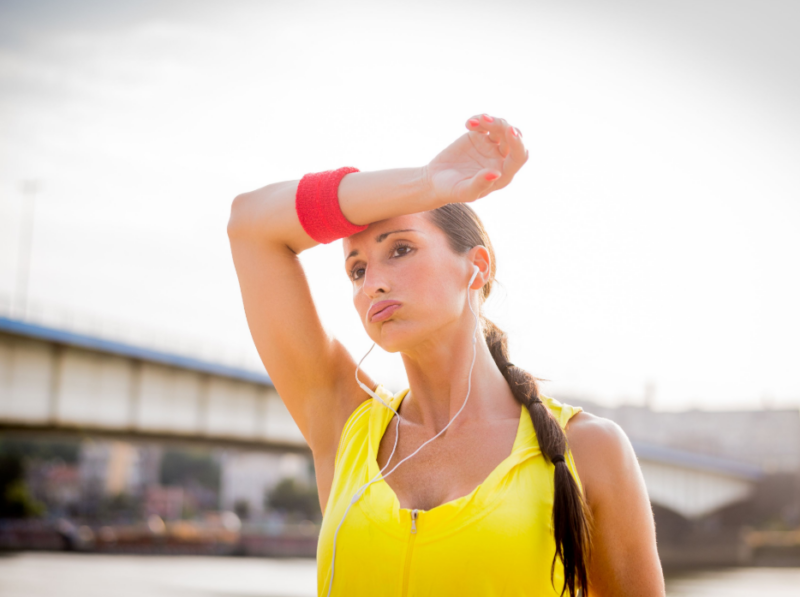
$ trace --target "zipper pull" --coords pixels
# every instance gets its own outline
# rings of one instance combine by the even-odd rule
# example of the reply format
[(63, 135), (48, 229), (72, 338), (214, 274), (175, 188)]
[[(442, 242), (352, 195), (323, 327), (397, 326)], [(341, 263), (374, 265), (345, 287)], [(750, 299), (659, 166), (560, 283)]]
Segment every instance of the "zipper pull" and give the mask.
[(417, 533), (416, 522), (418, 514), (418, 510), (417, 509), (413, 509), (411, 513), (411, 534), (415, 534)]

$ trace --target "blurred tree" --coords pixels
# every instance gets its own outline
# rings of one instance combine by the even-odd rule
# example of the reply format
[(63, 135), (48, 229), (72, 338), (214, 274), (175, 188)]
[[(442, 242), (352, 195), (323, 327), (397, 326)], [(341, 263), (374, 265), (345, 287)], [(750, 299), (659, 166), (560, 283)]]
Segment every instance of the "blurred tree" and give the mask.
[(319, 522), (322, 517), (316, 485), (300, 483), (293, 478), (287, 478), (280, 481), (265, 497), (265, 508), (282, 511), (288, 514), (299, 515), (306, 519)]
[(39, 516), (45, 514), (45, 505), (32, 498), (24, 480), (24, 466), (20, 456), (2, 454), (0, 458), (0, 518), (19, 518)]
[(59, 459), (68, 464), (74, 464), (78, 463), (79, 447), (79, 442), (66, 440), (49, 440), (14, 438), (0, 438), (0, 455), (4, 455), (41, 460), (52, 460)]
[(218, 492), (220, 484), (220, 468), (218, 463), (209, 452), (169, 449), (164, 454), (161, 463), (160, 477), (162, 485), (184, 485), (192, 481), (201, 486)]

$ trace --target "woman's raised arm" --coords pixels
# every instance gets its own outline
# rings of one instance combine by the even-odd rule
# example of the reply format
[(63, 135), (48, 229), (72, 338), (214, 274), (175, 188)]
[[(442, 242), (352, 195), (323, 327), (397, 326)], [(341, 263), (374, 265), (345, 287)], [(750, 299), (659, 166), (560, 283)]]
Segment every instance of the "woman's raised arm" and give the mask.
[[(337, 450), (338, 435), (350, 413), (369, 396), (356, 383), (354, 375), (356, 363), (340, 342), (326, 331), (314, 306), (307, 279), (297, 254), (319, 244), (305, 233), (294, 210), (298, 180), (270, 184), (257, 190), (239, 195), (233, 201), (228, 231), (234, 263), (238, 277), (248, 324), (259, 355), (278, 392), (313, 451), (324, 454)], [(339, 186), (340, 207), (347, 219), (356, 224), (364, 224), (399, 215), (437, 208), (429, 191), (424, 168), (406, 168), (373, 172), (346, 174)], [(367, 374), (360, 372), (361, 381), (372, 387), (376, 385)]]

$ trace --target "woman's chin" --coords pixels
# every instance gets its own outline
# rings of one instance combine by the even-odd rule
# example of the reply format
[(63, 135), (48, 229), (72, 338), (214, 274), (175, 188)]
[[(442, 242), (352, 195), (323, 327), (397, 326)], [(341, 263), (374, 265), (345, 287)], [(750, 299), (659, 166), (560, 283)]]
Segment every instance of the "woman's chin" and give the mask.
[(405, 348), (411, 340), (411, 335), (401, 321), (390, 319), (381, 323), (378, 332), (378, 338), (374, 341), (385, 351), (391, 353), (399, 352)]

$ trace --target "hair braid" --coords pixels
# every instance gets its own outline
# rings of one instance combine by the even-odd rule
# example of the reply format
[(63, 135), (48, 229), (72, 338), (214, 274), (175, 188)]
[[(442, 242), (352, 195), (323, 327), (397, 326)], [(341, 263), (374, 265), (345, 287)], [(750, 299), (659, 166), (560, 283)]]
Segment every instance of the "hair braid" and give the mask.
[(568, 588), (570, 597), (575, 597), (577, 588), (581, 588), (584, 595), (588, 595), (586, 563), (590, 538), (588, 512), (579, 488), (565, 461), (565, 454), (567, 445), (566, 436), (560, 424), (540, 398), (537, 379), (526, 371), (514, 365), (508, 360), (507, 334), (487, 318), (482, 316), (485, 338), (491, 354), (509, 385), (515, 398), (528, 408), (542, 453), (554, 464), (554, 486), (553, 519), (556, 550), (551, 566), (551, 583), (554, 582), (555, 565), (558, 558), (562, 559), (565, 582), (561, 594)]
[[(486, 343), (498, 367), (509, 385), (516, 400), (527, 407), (542, 452), (554, 466), (553, 526), (556, 549), (551, 566), (551, 584), (554, 584), (555, 563), (559, 557), (563, 563), (564, 583), (561, 594), (568, 590), (570, 597), (575, 597), (579, 587), (583, 597), (588, 597), (587, 576), (587, 564), (591, 542), (591, 523), (590, 514), (580, 490), (565, 461), (567, 442), (566, 434), (547, 406), (541, 401), (537, 380), (534, 376), (509, 362), (506, 334), (481, 314)], [(496, 271), (495, 257), (491, 242), (481, 221), (472, 208), (462, 203), (451, 203), (427, 212), (432, 222), (447, 235), (450, 248), (457, 253), (465, 253), (477, 245), (485, 246), (490, 254), (490, 275), (482, 290), (481, 298), (485, 300), (490, 295)]]

